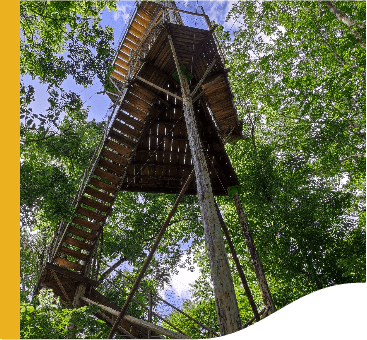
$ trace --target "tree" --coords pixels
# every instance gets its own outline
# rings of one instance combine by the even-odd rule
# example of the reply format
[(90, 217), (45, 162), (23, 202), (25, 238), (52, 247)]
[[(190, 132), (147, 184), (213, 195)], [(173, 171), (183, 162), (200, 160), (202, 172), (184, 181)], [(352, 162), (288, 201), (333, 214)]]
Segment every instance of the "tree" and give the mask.
[[(355, 2), (265, 2), (240, 1), (233, 5), (228, 17), (242, 24), (232, 35), (219, 25), (217, 31), (231, 71), (229, 77), (239, 114), (244, 123), (244, 139), (226, 147), (242, 187), (241, 198), (266, 275), (276, 308), (281, 308), (295, 300), (316, 290), (335, 284), (365, 281), (366, 242), (364, 197), (365, 163), (365, 30), (365, 3)], [(257, 285), (250, 284), (256, 280), (233, 203), (230, 198), (220, 197), (219, 202), (241, 263), (259, 309), (263, 307)], [(212, 302), (210, 291), (210, 275), (206, 269), (207, 254), (200, 252), (201, 277), (192, 289), (193, 301), (185, 304), (185, 312), (193, 316), (199, 310), (207, 311)], [(244, 323), (252, 317), (251, 309), (234, 268), (234, 279), (241, 317)], [(199, 336), (184, 324), (184, 318), (173, 312), (170, 320), (176, 320), (188, 335)]]
[[(20, 116), (26, 128), (42, 129), (44, 139), (52, 127), (57, 129), (63, 114), (72, 115), (80, 111), (82, 107), (82, 102), (79, 95), (73, 91), (66, 91), (62, 86), (63, 81), (70, 76), (77, 84), (86, 87), (92, 84), (96, 76), (102, 84), (107, 85), (108, 74), (112, 71), (110, 66), (114, 53), (112, 46), (113, 38), (112, 26), (103, 28), (99, 25), (101, 20), (99, 16), (106, 6), (110, 11), (116, 8), (115, 1), (90, 1), (86, 2), (74, 1), (46, 1), (40, 2), (20, 1), (20, 25), (21, 29), (20, 50), (20, 64), (21, 80), (20, 89), (21, 107)], [(46, 113), (33, 112), (29, 105), (34, 99), (35, 91), (32, 85), (26, 85), (26, 76), (48, 85), (49, 107)]]

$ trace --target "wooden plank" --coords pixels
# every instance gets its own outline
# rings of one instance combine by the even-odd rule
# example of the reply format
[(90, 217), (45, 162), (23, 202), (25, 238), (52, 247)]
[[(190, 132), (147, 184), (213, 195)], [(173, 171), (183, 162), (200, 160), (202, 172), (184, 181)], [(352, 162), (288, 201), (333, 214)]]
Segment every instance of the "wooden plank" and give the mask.
[(97, 221), (99, 221), (103, 220), (104, 216), (93, 211), (92, 210), (81, 207), (79, 207), (76, 211), (76, 213), (84, 216), (88, 217)]
[(130, 27), (130, 33), (131, 33), (137, 37), (137, 38), (141, 39), (141, 38), (143, 35), (143, 33), (137, 29), (133, 27)]
[(82, 203), (90, 207), (95, 208), (98, 210), (105, 212), (109, 209), (109, 206), (107, 206), (101, 203), (95, 201), (91, 199), (84, 196), (81, 199), (81, 203)]
[(90, 233), (80, 229), (73, 226), (67, 231), (71, 234), (82, 237), (88, 240), (93, 240), (98, 236)]
[(138, 44), (140, 40), (141, 39), (139, 39), (132, 34), (130, 33), (128, 33), (126, 37), (126, 39), (127, 39), (136, 44)]
[(130, 56), (122, 52), (121, 51), (118, 55), (119, 58), (127, 62), (129, 62)]
[(124, 45), (125, 45), (131, 49), (135, 51), (137, 46), (137, 45), (130, 41), (125, 39), (123, 46)]
[(151, 105), (143, 101), (143, 100), (136, 96), (130, 91), (125, 98), (125, 99), (133, 105), (145, 112), (148, 112), (151, 107)]
[(83, 267), (83, 266), (74, 262), (69, 261), (65, 259), (59, 257), (57, 258), (56, 258), (54, 262), (64, 267), (66, 267), (77, 271), (81, 271)]
[(95, 286), (97, 285), (97, 281), (90, 279), (89, 278), (79, 274), (66, 269), (53, 264), (47, 262), (45, 266), (46, 270), (53, 270), (65, 276), (70, 278), (75, 281), (80, 282), (86, 283), (86, 284), (91, 286)]
[(151, 91), (150, 91), (146, 88), (135, 82), (133, 86), (133, 93), (135, 94), (149, 103), (158, 95)]
[(62, 243), (66, 243), (77, 247), (82, 249), (87, 250), (91, 249), (92, 245), (75, 239), (70, 237), (65, 237), (64, 242)]
[(64, 254), (83, 260), (87, 258), (87, 255), (77, 251), (72, 250), (66, 247), (62, 246), (59, 251)]
[(140, 135), (140, 131), (139, 131), (128, 126), (120, 122), (115, 120), (112, 126), (114, 128), (129, 136), (133, 137), (137, 139)]
[(125, 103), (123, 109), (130, 114), (135, 117), (136, 117), (142, 121), (146, 121), (145, 120), (147, 116), (147, 113), (145, 112), (143, 112), (132, 105), (130, 103), (126, 102)]
[(111, 75), (112, 77), (122, 82), (126, 81), (125, 80), (125, 77), (124, 77), (116, 72), (113, 72)]
[(128, 161), (127, 159), (122, 157), (117, 154), (106, 149), (103, 149), (101, 156), (106, 157), (106, 158), (115, 162), (123, 166), (125, 166), (126, 165)]
[(89, 229), (97, 231), (102, 227), (100, 225), (92, 222), (90, 222), (82, 218), (78, 217), (74, 217), (72, 221), (72, 223), (74, 223), (85, 227)]
[(89, 182), (89, 185), (92, 185), (98, 188), (106, 191), (113, 194), (116, 192), (117, 188), (114, 186), (110, 184), (108, 184), (96, 178), (91, 178)]
[(140, 12), (138, 12), (135, 18), (135, 21), (138, 22), (138, 23), (146, 28), (148, 26), (149, 22), (149, 20), (144, 19)]
[(128, 158), (131, 155), (132, 151), (124, 146), (117, 143), (111, 140), (108, 140), (106, 144), (106, 147), (108, 147), (118, 152)]
[(102, 200), (109, 203), (113, 200), (113, 197), (109, 195), (98, 190), (94, 189), (90, 187), (87, 187), (85, 191), (85, 193)]
[[(116, 174), (121, 175), (125, 172), (125, 168), (111, 162), (107, 160), (101, 158), (99, 161), (98, 165), (104, 168), (106, 168), (110, 170), (110, 171), (114, 171)], [(104, 201), (109, 202), (104, 199), (103, 199)], [(99, 197), (95, 195), (94, 195), (92, 196)]]
[(116, 71), (124, 75), (127, 75), (128, 71), (124, 68), (121, 67), (117, 65), (116, 64), (115, 69)]
[[(141, 35), (145, 32), (146, 28), (146, 27), (143, 26), (136, 21), (133, 21), (131, 25), (131, 27), (132, 27), (142, 33), (141, 34)], [(131, 33), (131, 28), (130, 31)]]
[(95, 167), (94, 175), (95, 175), (106, 180), (107, 180), (116, 185), (120, 182), (120, 177), (114, 175), (97, 167), (96, 169)]
[(120, 110), (117, 115), (117, 118), (139, 130), (141, 130), (143, 126), (143, 123), (140, 121), (131, 117), (126, 114), (121, 110)]
[(132, 50), (125, 46), (122, 46), (120, 50), (121, 51), (127, 54), (128, 55), (130, 55), (131, 51)]
[(128, 69), (128, 63), (121, 59), (117, 58), (115, 62), (115, 64), (116, 64), (122, 67), (126, 70)]
[(140, 9), (139, 10), (137, 14), (147, 21), (148, 22), (152, 19), (152, 15), (149, 15), (144, 11)]
[(115, 130), (111, 130), (109, 136), (109, 138), (111, 138), (119, 142), (120, 143), (124, 144), (131, 149), (132, 149), (136, 146), (136, 142), (126, 136), (123, 135), (119, 133)]

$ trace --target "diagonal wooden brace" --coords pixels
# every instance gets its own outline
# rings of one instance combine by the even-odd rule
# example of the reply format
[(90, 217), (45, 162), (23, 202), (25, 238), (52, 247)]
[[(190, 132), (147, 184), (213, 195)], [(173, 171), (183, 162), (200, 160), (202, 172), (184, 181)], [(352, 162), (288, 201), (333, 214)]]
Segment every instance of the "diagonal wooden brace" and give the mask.
[(159, 86), (155, 84), (150, 82), (143, 78), (139, 76), (136, 76), (137, 79), (157, 89), (173, 97), (182, 101), (182, 98), (171, 92), (162, 88)]
[(198, 84), (197, 84), (195, 88), (191, 94), (192, 98), (194, 96), (200, 87), (207, 76), (214, 65), (216, 61), (216, 57), (215, 56), (213, 60), (204, 73)]
[(132, 300), (135, 293), (138, 288), (141, 281), (145, 273), (164, 234), (164, 233), (169, 225), (171, 220), (175, 213), (180, 202), (194, 175), (194, 169), (189, 176), (180, 193), (173, 207), (161, 229), (151, 250), (141, 269), (140, 273), (133, 286), (114, 324), (108, 337), (110, 340), (114, 334), (119, 323), (124, 316), (130, 303)]

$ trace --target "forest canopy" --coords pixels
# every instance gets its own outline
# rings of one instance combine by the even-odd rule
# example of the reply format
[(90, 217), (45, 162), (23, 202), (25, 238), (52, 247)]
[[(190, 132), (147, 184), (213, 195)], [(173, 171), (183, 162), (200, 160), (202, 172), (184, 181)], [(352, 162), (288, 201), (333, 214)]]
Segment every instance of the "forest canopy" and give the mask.
[[(229, 79), (239, 117), (243, 123), (243, 139), (225, 146), (241, 185), (240, 196), (277, 310), (310, 293), (332, 285), (366, 281), (365, 170), (366, 55), (365, 2), (294, 1), (239, 1), (234, 3), (226, 19), (235, 22), (230, 31), (217, 22), (216, 33), (225, 55), (226, 67), (230, 68)], [(99, 15), (105, 8), (116, 10), (116, 3), (112, 1), (59, 1), (43, 2), (23, 1), (20, 6), (21, 48), (20, 118), (21, 122), (21, 235), (21, 338), (67, 338), (71, 336), (64, 328), (55, 330), (57, 322), (50, 325), (45, 322), (46, 317), (66, 325), (76, 318), (81, 318), (84, 328), (72, 331), (80, 338), (106, 338), (110, 329), (89, 316), (94, 308), (67, 310), (46, 292), (31, 299), (48, 246), (59, 223), (70, 218), (73, 208), (72, 202), (106, 127), (106, 121), (88, 120), (88, 111), (77, 93), (63, 87), (63, 81), (70, 75), (78, 85), (89, 86), (97, 79), (106, 85), (114, 54), (112, 27), (101, 27)], [(98, 290), (121, 307), (129, 291), (130, 281), (136, 278), (156, 235), (175, 201), (176, 195), (120, 192), (104, 229), (100, 273), (105, 273)], [(195, 264), (200, 270), (200, 276), (191, 287), (191, 299), (183, 302), (183, 311), (219, 332), (214, 299), (199, 206), (196, 197), (185, 196), (159, 248), (142, 286), (158, 293), (180, 268), (192, 269)], [(262, 308), (261, 296), (233, 201), (230, 197), (216, 197), (258, 308)], [(240, 313), (243, 323), (251, 319), (253, 314), (228, 249), (228, 254)], [(26, 82), (27, 76), (47, 85), (48, 109), (43, 113), (33, 111), (34, 87)], [(172, 312), (166, 320), (193, 338), (207, 336), (194, 327), (178, 312)], [(143, 317), (146, 311), (135, 301), (129, 309), (130, 316)], [(112, 262), (116, 268), (124, 264), (130, 270), (112, 275), (109, 266)], [(148, 295), (141, 292), (138, 298), (140, 303), (147, 304)], [(164, 327), (174, 330), (169, 324), (162, 322)]]

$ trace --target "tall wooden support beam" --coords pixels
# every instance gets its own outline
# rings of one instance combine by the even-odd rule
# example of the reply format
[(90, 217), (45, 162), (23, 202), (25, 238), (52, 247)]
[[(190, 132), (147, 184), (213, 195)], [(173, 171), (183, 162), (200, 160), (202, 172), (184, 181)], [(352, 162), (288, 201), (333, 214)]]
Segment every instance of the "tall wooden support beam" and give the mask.
[(110, 339), (112, 338), (120, 322), (124, 316), (130, 303), (132, 300), (135, 293), (138, 288), (143, 277), (145, 273), (164, 234), (171, 220), (174, 215), (181, 200), (194, 175), (194, 171), (192, 171), (182, 189), (176, 201), (160, 231), (155, 241), (149, 254), (142, 267), (139, 275), (130, 291), (130, 292), (114, 324), (108, 337)]
[(255, 247), (254, 241), (251, 234), (245, 215), (240, 199), (239, 195), (236, 193), (233, 197), (236, 208), (241, 226), (245, 237), (246, 244), (250, 253), (251, 259), (259, 285), (259, 286), (264, 303), (265, 307), (268, 309), (267, 316), (276, 311), (273, 303), (269, 288), (267, 282), (264, 271), (262, 267), (260, 259)]
[(221, 214), (218, 206), (216, 202), (216, 208), (223, 232), (225, 236), (231, 252), (234, 261), (238, 272), (242, 282), (244, 288), (255, 317), (256, 321), (260, 321), (260, 317), (255, 303), (251, 292), (248, 286), (248, 284), (241, 265), (239, 261), (238, 257), (233, 244), (227, 227), (225, 224)]
[(241, 322), (228, 260), (220, 227), (220, 222), (216, 211), (215, 202), (206, 161), (194, 114), (192, 99), (186, 78), (182, 76), (172, 39), (169, 33), (168, 37), (176, 67), (180, 80), (182, 90), (183, 104), (183, 112), (186, 123), (189, 142), (193, 160), (197, 183), (197, 188), (205, 235), (211, 269), (216, 304), (217, 314), (221, 335), (226, 335), (237, 331), (241, 329)]

